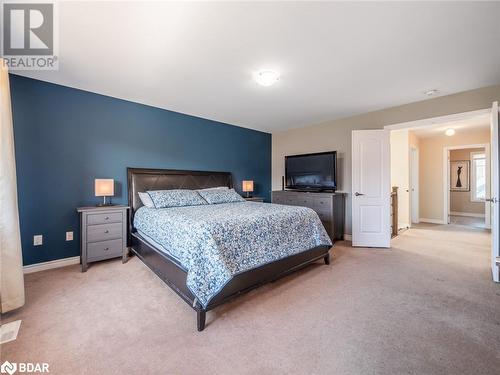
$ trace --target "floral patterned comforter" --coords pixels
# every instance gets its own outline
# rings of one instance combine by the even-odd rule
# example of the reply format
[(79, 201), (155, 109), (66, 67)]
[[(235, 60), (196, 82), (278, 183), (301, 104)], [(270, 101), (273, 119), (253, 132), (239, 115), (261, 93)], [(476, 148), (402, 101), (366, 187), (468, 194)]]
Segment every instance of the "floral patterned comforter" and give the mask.
[(142, 207), (134, 214), (134, 225), (136, 229), (150, 237), (169, 251), (170, 255), (178, 259), (187, 271), (187, 286), (203, 307), (207, 306), (211, 299), (237, 274), (312, 248), (321, 245), (331, 246), (332, 244), (317, 214), (310, 208), (252, 202), (238, 202), (232, 203), (179, 207), (157, 209)]

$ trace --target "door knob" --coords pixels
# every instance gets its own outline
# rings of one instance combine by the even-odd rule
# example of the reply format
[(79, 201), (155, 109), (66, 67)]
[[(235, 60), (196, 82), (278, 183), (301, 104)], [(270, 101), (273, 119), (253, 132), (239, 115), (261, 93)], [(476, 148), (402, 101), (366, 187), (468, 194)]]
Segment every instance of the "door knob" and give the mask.
[(361, 196), (365, 195), (365, 194), (357, 192), (355, 192), (355, 196)]

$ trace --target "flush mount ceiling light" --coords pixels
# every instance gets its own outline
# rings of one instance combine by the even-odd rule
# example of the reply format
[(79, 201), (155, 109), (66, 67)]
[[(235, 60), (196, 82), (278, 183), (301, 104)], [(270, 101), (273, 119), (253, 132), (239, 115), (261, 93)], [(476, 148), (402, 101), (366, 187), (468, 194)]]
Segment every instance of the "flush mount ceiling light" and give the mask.
[(430, 89), (432, 90), (425, 91), (424, 94), (428, 96), (432, 96), (437, 94), (439, 91), (436, 89)]
[(257, 72), (256, 72), (254, 76), (255, 81), (259, 84), (263, 86), (270, 86), (276, 83), (280, 78), (280, 74), (277, 72), (273, 70), (261, 70)]
[(455, 129), (451, 128), (447, 128), (449, 129), (446, 129), (445, 134), (447, 136), (451, 136), (455, 135)]

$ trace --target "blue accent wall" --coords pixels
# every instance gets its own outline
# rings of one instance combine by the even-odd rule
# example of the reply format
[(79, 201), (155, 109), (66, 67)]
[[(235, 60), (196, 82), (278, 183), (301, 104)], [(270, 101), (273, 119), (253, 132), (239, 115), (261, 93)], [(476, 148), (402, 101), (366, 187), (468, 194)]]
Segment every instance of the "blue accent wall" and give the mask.
[[(24, 265), (26, 265), (79, 255), (79, 219), (75, 208), (79, 206), (94, 205), (101, 199), (94, 197), (94, 178), (112, 178), (116, 180), (114, 203), (127, 204), (126, 167), (133, 167), (220, 171), (232, 171), (235, 188), (240, 189), (242, 179), (255, 179), (256, 194), (270, 200), (271, 180), (271, 134), (261, 132), (182, 114), (58, 85), (10, 74), (15, 143), (20, 221)], [(43, 234), (43, 246), (33, 246), (34, 234)], [(74, 240), (65, 242), (65, 231), (74, 231)]]

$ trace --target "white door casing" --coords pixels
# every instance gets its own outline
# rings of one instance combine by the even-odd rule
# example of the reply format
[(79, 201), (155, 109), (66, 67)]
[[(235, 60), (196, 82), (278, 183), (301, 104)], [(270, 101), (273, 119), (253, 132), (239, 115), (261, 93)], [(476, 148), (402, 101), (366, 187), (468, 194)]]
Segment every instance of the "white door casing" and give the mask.
[(410, 147), (410, 208), (411, 216), (410, 218), (411, 224), (415, 223), (419, 223), (419, 156), (418, 149), (414, 147)]
[(491, 259), (492, 277), (495, 282), (500, 282), (500, 273), (499, 266), (496, 262), (500, 259), (500, 217), (499, 206), (500, 204), (498, 200), (500, 196), (499, 177), (499, 148), (498, 144), (499, 130), (498, 132), (499, 113), (498, 102), (494, 102), (492, 106), (491, 117), (491, 130), (490, 153), (491, 151), (490, 164), (491, 169), (490, 176), (490, 190), (491, 194), (488, 200), (491, 206)]
[(352, 246), (369, 247), (380, 247), (389, 248), (391, 235), (390, 222), (390, 134), (388, 130), (360, 130), (352, 132)]

